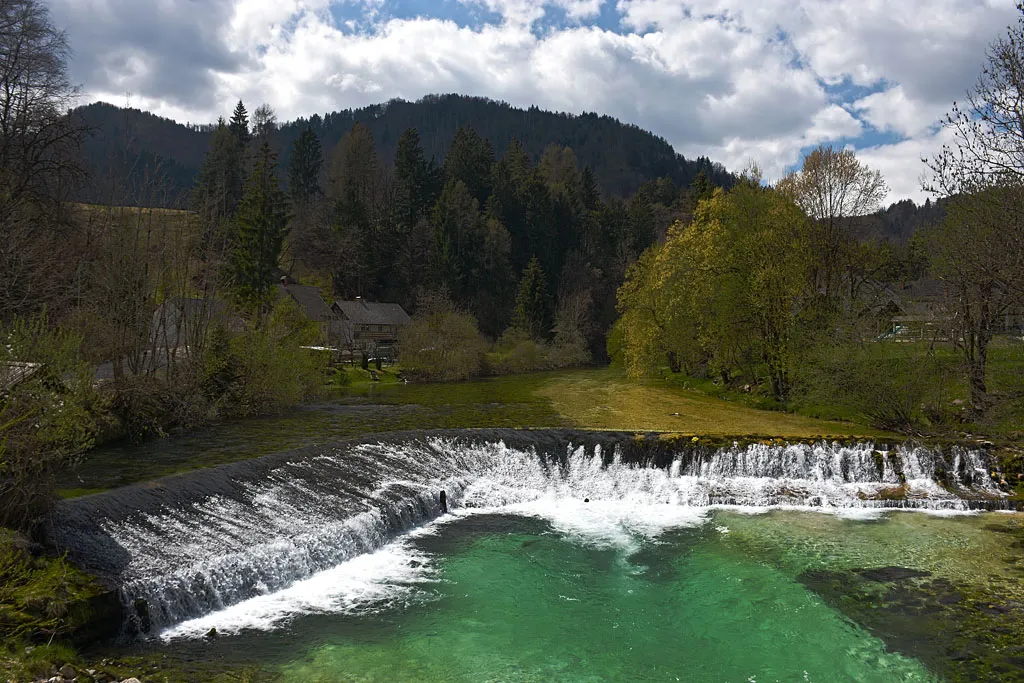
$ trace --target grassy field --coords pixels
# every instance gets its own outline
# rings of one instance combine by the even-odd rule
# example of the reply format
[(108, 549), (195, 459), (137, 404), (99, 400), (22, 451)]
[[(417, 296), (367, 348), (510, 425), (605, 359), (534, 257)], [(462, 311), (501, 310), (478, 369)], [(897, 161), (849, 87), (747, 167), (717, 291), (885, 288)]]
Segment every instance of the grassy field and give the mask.
[[(392, 405), (412, 405), (436, 408), (447, 407), (456, 419), (435, 426), (452, 427), (544, 427), (557, 426), (597, 430), (654, 431), (714, 436), (766, 436), (790, 438), (810, 438), (818, 436), (853, 437), (892, 436), (852, 421), (830, 421), (749, 406), (729, 395), (718, 397), (709, 395), (701, 389), (687, 388), (674, 381), (658, 379), (634, 380), (617, 368), (590, 368), (505, 376), (448, 384), (420, 384), (402, 385), (396, 378), (399, 371), (386, 369), (378, 374), (379, 382), (370, 382), (368, 371), (348, 370), (350, 384), (341, 391), (348, 398), (357, 397)], [(490, 418), (465, 412), (476, 410), (488, 411), (500, 407)]]
[(630, 380), (623, 372), (613, 369), (593, 369), (559, 373), (540, 384), (535, 391), (537, 395), (550, 401), (553, 410), (569, 424), (578, 428), (675, 432), (686, 434), (714, 436), (767, 436), (787, 438), (838, 437), (875, 437), (887, 434), (852, 422), (824, 421), (800, 415), (757, 409), (670, 384), (663, 380)]

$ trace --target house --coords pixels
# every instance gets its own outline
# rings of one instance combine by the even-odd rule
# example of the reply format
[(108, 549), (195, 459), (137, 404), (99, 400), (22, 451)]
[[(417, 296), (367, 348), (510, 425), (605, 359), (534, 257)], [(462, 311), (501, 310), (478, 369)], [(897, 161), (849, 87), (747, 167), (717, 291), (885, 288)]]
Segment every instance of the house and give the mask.
[[(878, 339), (891, 339), (897, 341), (955, 341), (960, 338), (961, 313), (957, 296), (942, 280), (922, 279), (902, 284), (898, 289), (899, 299), (898, 304), (892, 312), (889, 330)], [(990, 322), (991, 334), (1019, 337), (1024, 335), (1024, 304), (1018, 302), (997, 313)]]
[(319, 288), (312, 286), (305, 286), (291, 283), (285, 275), (278, 286), (279, 292), (284, 296), (290, 297), (309, 320), (315, 321), (318, 325), (323, 343), (329, 347), (339, 347), (344, 345), (348, 337), (345, 328), (336, 312), (322, 298)]
[(235, 328), (240, 323), (230, 312), (226, 303), (222, 300), (184, 297), (170, 297), (160, 304), (154, 312), (152, 320), (151, 332), (152, 346), (158, 349), (183, 349), (197, 345), (214, 323), (221, 323)]
[(354, 348), (367, 349), (393, 346), (397, 343), (400, 331), (413, 321), (399, 304), (371, 302), (358, 298), (353, 301), (335, 301), (332, 307), (350, 336), (348, 345)]
[(97, 382), (109, 382), (122, 373), (127, 375), (144, 374), (159, 370), (183, 358), (188, 358), (193, 349), (201, 348), (206, 337), (211, 328), (222, 326), (235, 330), (240, 329), (243, 324), (240, 318), (231, 312), (230, 307), (223, 300), (186, 297), (169, 297), (159, 304), (153, 312), (148, 340), (144, 347), (137, 348), (130, 358), (123, 358), (118, 361), (113, 360), (102, 363), (97, 367), (95, 378)]
[(908, 341), (949, 341), (955, 338), (957, 325), (955, 311), (951, 307), (947, 286), (942, 281), (931, 279), (921, 279), (903, 283), (893, 287), (895, 296), (889, 309), (891, 320), (888, 331), (881, 335), (878, 340)]

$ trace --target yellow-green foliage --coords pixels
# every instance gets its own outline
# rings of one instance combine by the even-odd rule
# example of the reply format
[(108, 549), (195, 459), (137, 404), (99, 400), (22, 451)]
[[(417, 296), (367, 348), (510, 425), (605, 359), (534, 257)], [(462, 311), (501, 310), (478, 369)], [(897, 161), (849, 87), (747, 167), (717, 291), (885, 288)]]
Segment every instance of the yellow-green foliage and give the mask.
[(618, 354), (631, 376), (641, 376), (665, 365), (699, 375), (709, 371), (726, 376), (735, 371), (765, 373), (777, 395), (783, 395), (788, 388), (798, 304), (809, 283), (808, 223), (798, 208), (782, 195), (751, 182), (742, 182), (727, 193), (718, 189), (711, 198), (699, 203), (691, 224), (676, 223), (670, 230), (665, 244), (649, 248), (627, 272), (627, 277), (619, 292), (619, 309), (622, 315), (613, 336)]
[(265, 318), (231, 340), (230, 347), (233, 364), (237, 369), (238, 378), (235, 384), (230, 411), (240, 415), (255, 415), (315, 397), (324, 388), (327, 359), (325, 355), (300, 347), (316, 345), (320, 336), (316, 323), (306, 318), (292, 300), (282, 296)]
[(401, 362), (405, 372), (411, 376), (439, 381), (454, 381), (479, 375), (482, 367), (486, 344), (477, 327), (476, 322), (470, 314), (449, 310), (438, 310), (421, 316), (402, 332), (401, 343)]

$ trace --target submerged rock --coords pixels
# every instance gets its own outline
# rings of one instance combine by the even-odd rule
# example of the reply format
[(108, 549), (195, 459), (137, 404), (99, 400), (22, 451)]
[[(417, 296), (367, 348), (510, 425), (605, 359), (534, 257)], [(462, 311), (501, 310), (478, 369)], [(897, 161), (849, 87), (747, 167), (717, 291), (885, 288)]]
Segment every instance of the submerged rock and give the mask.
[(918, 578), (931, 576), (930, 572), (895, 566), (872, 569), (862, 569), (854, 570), (864, 578), (872, 581), (881, 582), (894, 582), (914, 578)]
[(889, 649), (918, 659), (946, 681), (1024, 681), (1024, 605), (1016, 601), (1011, 586), (1004, 590), (996, 584), (984, 591), (976, 586), (956, 583), (944, 578), (932, 578), (931, 573), (905, 567), (880, 567), (845, 570), (808, 570), (799, 575), (800, 582), (817, 593), (830, 605), (884, 641)]

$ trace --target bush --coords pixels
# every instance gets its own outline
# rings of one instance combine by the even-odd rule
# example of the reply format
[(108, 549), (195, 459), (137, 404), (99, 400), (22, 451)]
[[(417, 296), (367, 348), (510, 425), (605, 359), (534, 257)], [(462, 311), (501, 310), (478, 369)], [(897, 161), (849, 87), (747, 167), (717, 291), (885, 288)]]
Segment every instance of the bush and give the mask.
[(898, 345), (883, 343), (822, 346), (807, 357), (796, 371), (796, 403), (802, 407), (832, 407), (862, 415), (871, 426), (891, 431), (912, 432), (938, 416), (945, 401), (945, 390), (954, 368), (917, 345)]
[(305, 317), (294, 302), (282, 297), (261, 324), (256, 324), (230, 341), (230, 364), (234, 369), (236, 378), (229, 391), (224, 407), (225, 411), (235, 416), (252, 416), (274, 411), (320, 395), (325, 383), (327, 368), (327, 356), (301, 347), (317, 345), (319, 334), (316, 324)]
[(91, 447), (103, 407), (101, 399), (93, 387), (94, 369), (82, 360), (79, 352), (81, 341), (76, 335), (50, 327), (45, 316), (18, 320), (0, 327), (0, 525), (30, 532), (51, 506), (54, 477), (73, 465), (78, 454)]
[(400, 360), (405, 374), (413, 378), (435, 381), (453, 381), (462, 380), (479, 375), (482, 370), (486, 343), (478, 329), (476, 321), (470, 314), (453, 310), (436, 309), (422, 314), (402, 332), (400, 343)]

